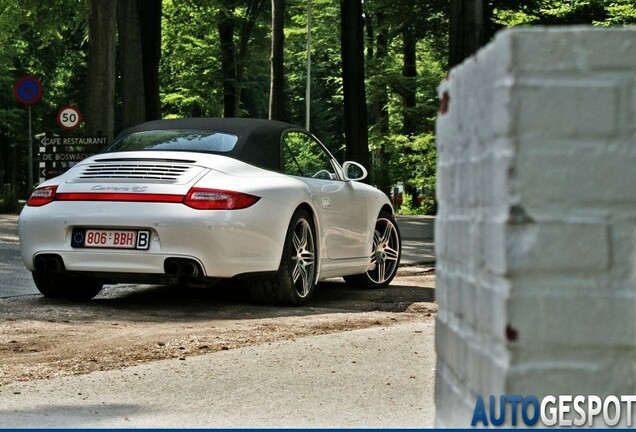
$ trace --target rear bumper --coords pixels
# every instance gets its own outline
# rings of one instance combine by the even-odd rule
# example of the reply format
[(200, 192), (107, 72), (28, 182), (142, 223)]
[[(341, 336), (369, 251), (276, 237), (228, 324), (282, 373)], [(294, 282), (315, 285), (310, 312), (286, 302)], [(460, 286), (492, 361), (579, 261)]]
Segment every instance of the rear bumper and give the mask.
[[(39, 254), (56, 254), (62, 257), (66, 271), (83, 272), (152, 275), (166, 274), (164, 266), (167, 259), (175, 258), (193, 260), (200, 265), (204, 277), (229, 278), (246, 273), (276, 271), (279, 267), (283, 244), (291, 211), (276, 203), (263, 199), (250, 208), (239, 210), (220, 210), (207, 211), (195, 210), (180, 204), (101, 202), (54, 202), (43, 207), (25, 207), (19, 219), (19, 234), (24, 264), (29, 270), (34, 271), (34, 258)], [(150, 230), (150, 246), (148, 250), (93, 249), (70, 247), (73, 227)]]

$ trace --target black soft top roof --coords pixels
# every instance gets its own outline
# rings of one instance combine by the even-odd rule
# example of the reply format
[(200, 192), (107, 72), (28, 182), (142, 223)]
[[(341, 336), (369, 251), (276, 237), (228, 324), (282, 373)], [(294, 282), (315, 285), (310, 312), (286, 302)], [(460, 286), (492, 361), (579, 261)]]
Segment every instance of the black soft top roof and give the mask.
[(174, 119), (158, 120), (147, 122), (125, 129), (116, 137), (115, 142), (135, 133), (157, 130), (200, 130), (221, 132), (231, 134), (238, 137), (237, 143), (231, 151), (222, 154), (264, 168), (280, 171), (280, 152), (281, 134), (290, 129), (299, 130), (303, 129), (288, 123), (261, 119), (233, 118), (183, 118)]

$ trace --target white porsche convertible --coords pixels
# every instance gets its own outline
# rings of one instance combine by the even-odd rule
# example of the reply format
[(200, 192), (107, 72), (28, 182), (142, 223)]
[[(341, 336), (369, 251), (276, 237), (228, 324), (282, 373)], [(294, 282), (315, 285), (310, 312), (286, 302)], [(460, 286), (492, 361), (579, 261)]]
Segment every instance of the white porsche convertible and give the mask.
[(263, 302), (298, 305), (308, 301), (318, 280), (343, 276), (347, 282), (365, 288), (388, 286), (398, 270), (401, 251), (400, 235), (388, 197), (377, 189), (359, 182), (368, 175), (364, 167), (354, 162), (339, 163), (311, 133), (287, 123), (250, 119), (192, 119), (150, 121), (124, 131), (104, 152), (84, 160), (60, 176), (40, 184), (31, 195), (19, 218), (19, 233), (23, 260), (40, 292), (46, 297), (87, 299), (96, 296), (104, 284), (125, 283), (206, 283), (222, 278), (247, 278), (253, 298)]

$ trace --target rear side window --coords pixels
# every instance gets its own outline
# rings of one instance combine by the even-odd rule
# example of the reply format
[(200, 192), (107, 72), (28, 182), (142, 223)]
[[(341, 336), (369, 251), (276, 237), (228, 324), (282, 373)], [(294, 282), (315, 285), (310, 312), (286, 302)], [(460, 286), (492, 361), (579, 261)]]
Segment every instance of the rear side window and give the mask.
[(226, 153), (232, 151), (238, 140), (237, 136), (226, 133), (211, 131), (181, 130), (157, 130), (153, 131), (147, 131), (131, 134), (116, 142), (105, 150), (105, 152), (134, 151), (184, 151), (208, 153)]

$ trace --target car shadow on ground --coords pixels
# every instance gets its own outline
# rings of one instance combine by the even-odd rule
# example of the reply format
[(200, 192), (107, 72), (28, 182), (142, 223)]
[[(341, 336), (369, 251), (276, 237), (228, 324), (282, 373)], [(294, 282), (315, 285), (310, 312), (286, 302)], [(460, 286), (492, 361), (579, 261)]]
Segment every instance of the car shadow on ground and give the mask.
[(22, 304), (20, 319), (49, 319), (56, 317), (72, 316), (73, 320), (123, 319), (131, 321), (191, 321), (217, 319), (226, 320), (268, 318), (336, 313), (355, 313), (376, 311), (402, 313), (415, 303), (431, 303), (435, 301), (434, 279), (430, 278), (428, 282), (395, 281), (387, 288), (368, 290), (351, 287), (339, 279), (319, 283), (309, 304), (300, 307), (256, 304), (251, 299), (246, 285), (236, 281), (228, 281), (212, 287), (202, 288), (156, 285), (120, 285), (108, 286), (95, 298), (89, 301), (54, 300), (38, 296), (19, 298)]

